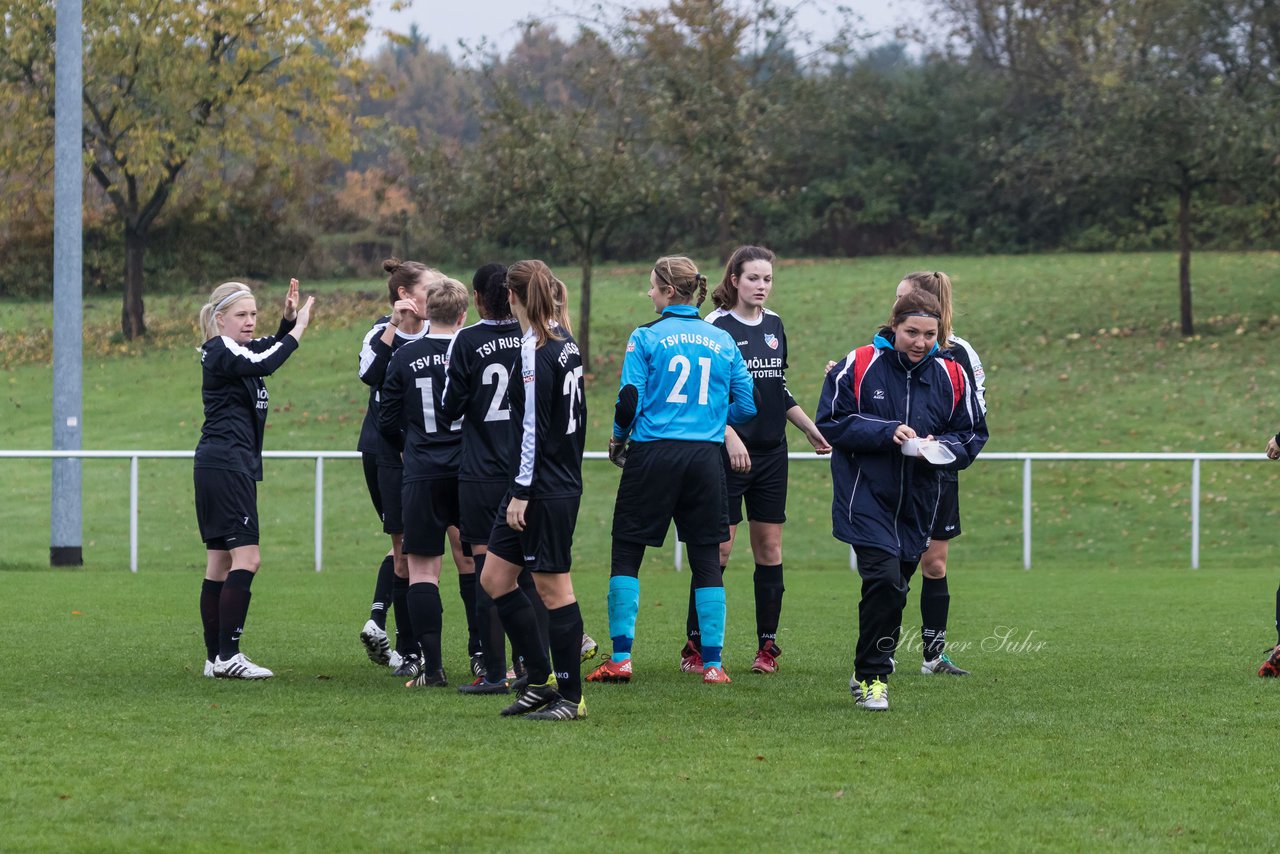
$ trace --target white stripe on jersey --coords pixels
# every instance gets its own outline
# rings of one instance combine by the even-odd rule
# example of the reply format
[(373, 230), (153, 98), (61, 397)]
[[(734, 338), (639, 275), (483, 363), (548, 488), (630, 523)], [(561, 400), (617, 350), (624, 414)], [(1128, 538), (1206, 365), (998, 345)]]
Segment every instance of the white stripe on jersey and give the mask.
[(520, 485), (528, 488), (532, 483), (534, 464), (536, 456), (536, 380), (535, 374), (537, 337), (531, 328), (524, 336), (521, 345), (521, 379), (524, 390), (524, 406), (519, 467), (515, 481)]
[(985, 400), (985, 372), (981, 360), (972, 346), (965, 340), (952, 333), (949, 337), (949, 343), (961, 346), (965, 351), (969, 359), (971, 371), (974, 379), (974, 391), (979, 406), (984, 417), (987, 411), (987, 406)]
[(242, 358), (252, 363), (257, 363), (263, 361), (282, 346), (283, 342), (279, 340), (268, 349), (260, 353), (255, 352), (241, 345), (226, 335), (221, 337), (228, 351), (238, 358)]
[[(362, 379), (371, 366), (376, 356), (371, 346), (372, 341), (383, 334), (388, 323), (387, 321), (378, 321), (364, 337), (359, 357), (359, 369), (358, 376)], [(429, 332), (429, 322), (424, 322), (421, 332), (411, 334), (405, 333), (397, 329), (395, 335), (406, 343), (420, 339)]]
[(359, 358), (359, 366), (358, 377), (363, 378), (371, 366), (376, 356), (371, 346), (371, 341), (376, 337), (380, 337), (386, 326), (386, 322), (377, 322), (363, 338)]

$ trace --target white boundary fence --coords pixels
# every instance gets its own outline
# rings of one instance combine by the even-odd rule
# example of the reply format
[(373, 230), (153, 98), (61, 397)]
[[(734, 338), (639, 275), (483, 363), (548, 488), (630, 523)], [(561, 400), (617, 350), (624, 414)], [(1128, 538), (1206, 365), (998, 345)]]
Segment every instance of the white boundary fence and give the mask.
[[(1030, 570), (1032, 561), (1032, 461), (1058, 462), (1084, 461), (1136, 462), (1141, 461), (1171, 462), (1186, 461), (1191, 463), (1190, 481), (1191, 531), (1191, 568), (1198, 569), (1200, 561), (1200, 502), (1201, 467), (1202, 461), (1257, 461), (1267, 459), (1263, 453), (1025, 452), (992, 452), (980, 454), (978, 461), (1023, 461), (1022, 489), (1023, 567)], [(195, 451), (129, 450), (74, 451), (30, 450), (0, 450), (0, 459), (128, 459), (130, 463), (129, 518), (130, 570), (137, 573), (138, 539), (138, 468), (140, 459), (192, 459)], [(265, 451), (262, 456), (269, 459), (313, 459), (315, 466), (314, 512), (314, 544), (315, 572), (321, 572), (323, 562), (323, 495), (325, 459), (361, 459), (359, 451)], [(788, 458), (798, 461), (823, 461), (829, 459), (812, 453), (793, 453)], [(678, 572), (683, 563), (682, 547), (676, 541), (674, 563)], [(585, 452), (584, 460), (608, 460), (605, 452)]]

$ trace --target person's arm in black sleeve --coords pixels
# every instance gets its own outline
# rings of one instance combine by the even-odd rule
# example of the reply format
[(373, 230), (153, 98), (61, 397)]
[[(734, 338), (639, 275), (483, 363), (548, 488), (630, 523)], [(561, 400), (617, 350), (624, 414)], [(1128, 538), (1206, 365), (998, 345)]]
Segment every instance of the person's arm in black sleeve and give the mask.
[(404, 396), (408, 387), (398, 362), (393, 362), (386, 371), (386, 377), (380, 391), (380, 402), (377, 425), (380, 433), (397, 451), (404, 452)]

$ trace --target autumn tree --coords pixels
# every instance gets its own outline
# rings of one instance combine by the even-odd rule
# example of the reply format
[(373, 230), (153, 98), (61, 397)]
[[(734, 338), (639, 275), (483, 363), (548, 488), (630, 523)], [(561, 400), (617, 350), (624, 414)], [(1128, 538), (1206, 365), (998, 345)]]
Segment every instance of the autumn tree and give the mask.
[[(252, 0), (115, 0), (85, 5), (83, 127), (85, 159), (90, 174), (109, 198), (123, 232), (125, 250), (122, 331), (130, 339), (146, 333), (143, 296), (145, 255), (152, 230), (166, 205), (180, 194), (216, 192), (221, 161), (270, 162), (285, 175), (293, 164), (315, 155), (346, 157), (349, 153), (352, 104), (362, 65), (358, 54), (366, 33), (368, 0), (312, 0), (267, 4)], [(9, 134), (11, 162), (36, 163), (52, 137), (55, 5), (44, 0), (15, 0), (0, 20), (0, 84), (22, 112), (18, 134)], [(184, 180), (200, 161), (210, 161), (203, 181)]]
[(592, 270), (617, 228), (663, 203), (671, 182), (653, 157), (648, 94), (637, 82), (635, 59), (617, 53), (605, 38), (591, 29), (581, 29), (573, 43), (567, 45), (546, 28), (532, 28), (507, 63), (492, 61), (482, 69), (481, 132), (476, 142), (456, 148), (438, 147), (425, 153), (419, 162), (424, 183), (422, 208), (432, 211), (456, 231), (465, 229), (473, 242), (489, 241), (508, 246), (565, 246), (580, 270), (579, 317), (574, 335), (589, 367)]

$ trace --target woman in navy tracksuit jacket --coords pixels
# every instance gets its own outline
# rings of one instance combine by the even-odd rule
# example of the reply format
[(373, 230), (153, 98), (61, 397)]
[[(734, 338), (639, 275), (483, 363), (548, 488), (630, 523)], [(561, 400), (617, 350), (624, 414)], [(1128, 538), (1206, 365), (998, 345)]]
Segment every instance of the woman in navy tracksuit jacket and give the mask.
[(875, 336), (873, 344), (852, 351), (826, 375), (815, 424), (833, 447), (833, 536), (855, 548), (862, 585), (853, 690), (860, 706), (875, 710), (887, 709), (887, 679), (899, 635), (908, 582), (926, 548), (940, 492), (937, 468), (922, 458), (904, 456), (901, 447), (908, 439), (933, 437), (956, 457), (943, 468), (958, 470), (969, 466), (987, 440), (985, 420), (963, 368), (942, 354), (937, 345), (940, 310), (936, 297), (917, 289), (895, 303), (888, 333)]

